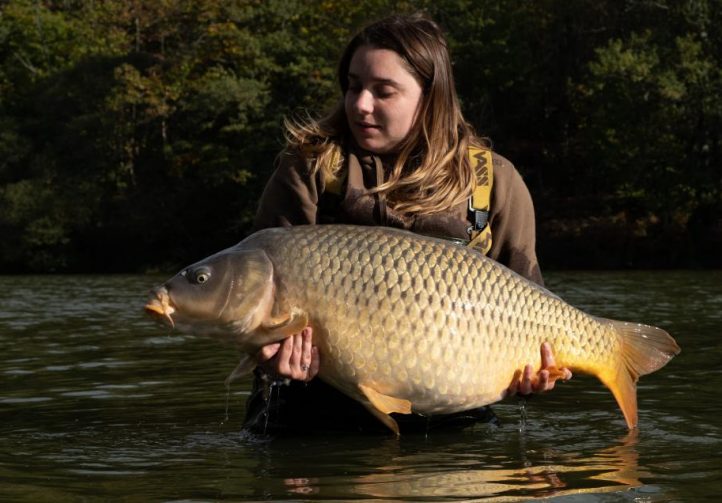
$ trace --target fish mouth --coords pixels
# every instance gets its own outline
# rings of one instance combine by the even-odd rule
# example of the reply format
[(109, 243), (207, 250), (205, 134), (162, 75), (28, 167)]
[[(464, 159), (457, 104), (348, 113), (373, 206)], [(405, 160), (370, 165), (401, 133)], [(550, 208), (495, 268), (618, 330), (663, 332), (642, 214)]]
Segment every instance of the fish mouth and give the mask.
[(162, 287), (153, 290), (148, 301), (144, 307), (144, 311), (150, 316), (163, 322), (173, 328), (175, 327), (175, 323), (171, 315), (175, 312), (175, 308), (170, 303), (170, 299), (166, 287)]

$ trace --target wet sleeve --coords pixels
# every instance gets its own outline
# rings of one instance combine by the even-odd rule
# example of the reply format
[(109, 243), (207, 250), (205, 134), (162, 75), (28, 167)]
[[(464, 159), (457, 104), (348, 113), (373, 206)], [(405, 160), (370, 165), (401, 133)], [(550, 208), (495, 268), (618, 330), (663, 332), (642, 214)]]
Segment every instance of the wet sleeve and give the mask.
[(253, 231), (273, 227), (313, 224), (317, 223), (318, 194), (316, 177), (310, 175), (306, 163), (299, 157), (283, 152), (279, 158), (278, 165), (268, 182), (261, 196), (255, 218)]
[(494, 167), (495, 173), (491, 209), (491, 218), (490, 222), (493, 242), (489, 255), (496, 260), (528, 279), (543, 286), (543, 280), (535, 251), (536, 241), (535, 214), (532, 199), (528, 189), (521, 176), (509, 161), (499, 157), (499, 161), (495, 157)]

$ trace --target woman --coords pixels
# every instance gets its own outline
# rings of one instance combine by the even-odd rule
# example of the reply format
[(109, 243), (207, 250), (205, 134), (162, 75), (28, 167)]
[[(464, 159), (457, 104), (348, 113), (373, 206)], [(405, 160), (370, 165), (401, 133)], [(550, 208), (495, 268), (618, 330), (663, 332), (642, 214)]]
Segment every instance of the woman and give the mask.
[[(338, 74), (344, 99), (330, 115), (318, 121), (287, 122), (287, 145), (279, 158), (279, 163), (262, 196), (255, 223), (256, 229), (276, 226), (331, 223), (390, 226), (465, 242), (470, 240), (469, 200), (477, 179), (469, 158), (469, 147), (485, 147), (462, 117), (457, 99), (447, 45), (438, 25), (421, 14), (406, 16), (392, 16), (367, 26), (351, 40), (341, 59)], [(314, 345), (310, 326), (301, 333), (265, 347), (259, 352), (256, 388), (248, 404), (247, 428), (269, 432), (335, 428), (384, 431), (364, 408), (314, 378), (318, 370), (321, 357)], [(494, 240), (488, 255), (535, 282), (543, 283), (535, 254), (535, 225), (532, 201), (524, 182), (508, 160), (493, 154), (494, 179), (488, 223)], [(537, 374), (529, 364), (507, 392), (527, 394), (552, 389), (555, 383), (545, 368), (555, 366), (551, 350), (545, 343), (542, 347), (542, 369)], [(493, 417), (488, 408), (423, 420), (415, 416), (398, 417), (402, 431), (439, 425), (464, 425)], [(291, 385), (269, 388), (261, 381), (280, 378), (292, 379)], [(565, 380), (572, 376), (565, 368)]]

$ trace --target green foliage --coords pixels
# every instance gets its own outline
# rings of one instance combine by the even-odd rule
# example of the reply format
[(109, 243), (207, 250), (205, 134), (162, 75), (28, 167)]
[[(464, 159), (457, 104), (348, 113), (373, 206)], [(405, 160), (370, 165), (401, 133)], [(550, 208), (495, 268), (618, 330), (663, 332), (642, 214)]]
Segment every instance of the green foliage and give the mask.
[[(583, 91), (576, 96), (579, 116), (584, 118), (578, 137), (583, 143), (578, 149), (586, 148), (596, 154), (593, 162), (588, 164), (587, 183), (624, 198), (640, 198), (645, 207), (671, 218), (676, 211), (689, 215), (700, 205), (721, 200), (722, 177), (717, 166), (719, 159), (721, 114), (719, 92), (722, 88), (719, 56), (722, 52), (719, 36), (706, 31), (713, 20), (705, 7), (715, 7), (713, 2), (670, 2), (651, 4), (652, 14), (646, 8), (639, 12), (638, 26), (622, 36), (611, 38), (595, 49), (595, 55), (587, 65)], [(651, 16), (660, 9), (664, 9), (664, 15)], [(615, 151), (620, 153), (613, 157), (604, 154)], [(648, 13), (651, 21), (645, 21)]]
[(260, 193), (282, 143), (282, 117), (304, 110), (319, 115), (341, 98), (336, 81), (336, 62), (344, 45), (358, 27), (387, 13), (426, 10), (445, 27), (452, 50), (459, 92), (467, 119), (526, 175), (544, 221), (614, 215), (630, 206), (675, 223), (722, 205), (722, 174), (719, 169), (722, 107), (720, 0), (660, 0), (592, 1), (430, 0), (341, 2), (332, 0), (177, 0), (114, 2), (11, 0), (0, 5), (0, 232), (0, 271), (50, 270), (121, 271), (161, 265), (174, 267), (240, 240), (248, 229)]

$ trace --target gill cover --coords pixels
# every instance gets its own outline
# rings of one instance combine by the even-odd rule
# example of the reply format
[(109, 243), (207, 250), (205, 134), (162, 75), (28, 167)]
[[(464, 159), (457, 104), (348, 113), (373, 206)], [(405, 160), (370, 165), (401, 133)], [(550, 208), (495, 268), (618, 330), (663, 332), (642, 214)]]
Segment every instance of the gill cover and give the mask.
[(237, 322), (248, 325), (259, 315), (259, 308), (265, 308), (264, 304), (269, 302), (272, 291), (272, 281), (273, 267), (265, 252), (259, 249), (245, 249), (229, 248), (194, 264), (186, 268), (166, 283), (171, 304), (175, 307), (177, 320), (209, 323), (218, 322), (222, 323)]

